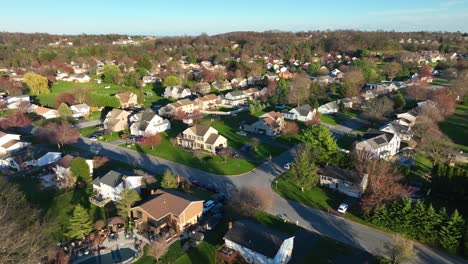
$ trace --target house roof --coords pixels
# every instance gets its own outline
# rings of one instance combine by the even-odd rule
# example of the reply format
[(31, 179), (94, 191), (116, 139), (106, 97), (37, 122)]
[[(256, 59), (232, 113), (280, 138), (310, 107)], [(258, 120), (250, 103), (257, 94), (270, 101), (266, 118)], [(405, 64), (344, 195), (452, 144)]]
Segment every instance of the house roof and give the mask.
[(119, 93), (115, 95), (115, 96), (119, 98), (120, 101), (124, 103), (128, 103), (131, 97), (136, 96), (133, 92), (128, 91), (128, 92)]
[(7, 133), (0, 131), (0, 138), (4, 136), (9, 135)]
[(207, 101), (216, 100), (218, 98), (217, 95), (213, 94), (210, 94), (206, 95), (202, 97), (198, 98), (202, 101)]
[(327, 165), (327, 166), (318, 168), (318, 173), (321, 175), (348, 182), (360, 184), (362, 180), (364, 175), (358, 172), (353, 170), (349, 170), (334, 166), (331, 166)]
[(71, 165), (72, 161), (74, 157), (70, 155), (67, 155), (65, 156), (60, 160), (55, 164), (64, 168), (69, 168)]
[(377, 149), (388, 144), (392, 140), (395, 135), (391, 133), (383, 132), (385, 131), (374, 130), (370, 130), (364, 134), (363, 137), (364, 141), (366, 141), (373, 149)]
[(189, 105), (194, 103), (190, 100), (188, 99), (182, 99), (184, 100), (180, 100), (175, 103), (178, 103), (183, 106), (184, 105)]
[(146, 130), (146, 129), (151, 121), (156, 115), (151, 109), (147, 109), (145, 110), (140, 112), (136, 114), (139, 120), (140, 121), (134, 123), (139, 127), (139, 130)]
[(0, 146), (1, 147), (5, 149), (7, 149), (12, 146), (16, 144), (18, 141), (14, 140), (11, 140), (7, 141), (7, 142)]
[(230, 96), (241, 96), (245, 94), (241, 91), (237, 90), (235, 91), (230, 92), (228, 93), (232, 95)]
[(194, 197), (177, 191), (164, 189), (164, 190), (159, 189), (152, 195), (150, 200), (147, 201), (136, 207), (138, 207), (142, 209), (150, 215), (153, 219), (158, 220), (169, 214), (172, 214), (178, 216), (193, 202), (202, 201)]
[(292, 236), (288, 234), (271, 229), (266, 226), (256, 223), (250, 220), (241, 220), (233, 223), (232, 227), (226, 234), (224, 238), (249, 249), (253, 251), (261, 254), (272, 259), (275, 257), (281, 246), (285, 240), (291, 238)]
[(79, 109), (83, 110), (88, 108), (90, 107), (86, 104), (82, 103), (83, 104), (72, 105), (71, 107), (78, 109)]
[(47, 113), (53, 109), (51, 109), (39, 106), (35, 108), (34, 109), (34, 110), (37, 114), (42, 115)]
[(200, 125), (198, 124), (188, 128), (186, 128), (192, 131), (195, 135), (200, 136), (204, 136), (210, 128), (211, 127), (204, 125)]
[(93, 180), (93, 184), (97, 185), (104, 184), (112, 187), (116, 187), (122, 182), (122, 178), (124, 175), (123, 173), (112, 170), (109, 171), (109, 172), (102, 176)]
[(115, 109), (113, 109), (105, 116), (110, 119), (115, 119), (119, 117), (122, 113), (128, 113), (128, 114), (130, 113), (126, 111), (121, 109), (113, 108)]
[(212, 145), (213, 144), (216, 142), (219, 137), (223, 137), (221, 135), (213, 133), (211, 133), (211, 134), (208, 138), (205, 143), (208, 144)]
[(306, 116), (310, 113), (309, 112), (313, 111), (313, 108), (308, 104), (307, 104), (294, 108), (301, 116)]

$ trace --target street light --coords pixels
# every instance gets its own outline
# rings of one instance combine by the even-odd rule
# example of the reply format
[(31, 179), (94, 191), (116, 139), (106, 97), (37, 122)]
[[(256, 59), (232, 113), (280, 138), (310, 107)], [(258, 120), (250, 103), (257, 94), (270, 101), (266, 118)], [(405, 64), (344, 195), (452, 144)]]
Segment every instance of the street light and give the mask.
[(277, 190), (277, 186), (278, 182), (279, 181), (275, 180), (276, 188)]

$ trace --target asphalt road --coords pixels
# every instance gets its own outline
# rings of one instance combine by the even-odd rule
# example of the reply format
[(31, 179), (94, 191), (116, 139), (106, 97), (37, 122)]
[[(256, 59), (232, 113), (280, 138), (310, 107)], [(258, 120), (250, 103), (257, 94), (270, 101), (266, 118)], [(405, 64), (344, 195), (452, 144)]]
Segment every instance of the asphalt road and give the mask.
[[(144, 168), (153, 173), (161, 174), (168, 168), (177, 174), (191, 180), (196, 180), (205, 184), (215, 184), (222, 190), (228, 193), (244, 186), (257, 186), (273, 192), (274, 201), (273, 208), (268, 212), (274, 215), (280, 214), (290, 221), (296, 223), (305, 228), (377, 255), (388, 256), (384, 244), (391, 241), (392, 236), (387, 233), (356, 223), (328, 213), (313, 209), (282, 197), (272, 191), (271, 187), (276, 177), (284, 173), (283, 164), (292, 161), (295, 149), (291, 149), (263, 164), (254, 170), (241, 176), (226, 176), (216, 175), (183, 165), (177, 163), (102, 142), (92, 142), (82, 137), (75, 146), (87, 150), (99, 151), (99, 154), (125, 163)], [(412, 263), (468, 263), (464, 260), (441, 251), (419, 244), (415, 244), (417, 256)]]

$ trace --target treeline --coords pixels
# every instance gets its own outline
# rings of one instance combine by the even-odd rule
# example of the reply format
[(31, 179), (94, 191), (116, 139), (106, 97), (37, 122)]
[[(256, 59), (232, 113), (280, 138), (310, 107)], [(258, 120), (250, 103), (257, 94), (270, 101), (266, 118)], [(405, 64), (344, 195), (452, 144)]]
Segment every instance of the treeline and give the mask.
[[(451, 253), (458, 253), (461, 251), (464, 233), (466, 232), (465, 227), (465, 221), (456, 209), (450, 216), (444, 207), (439, 210), (435, 210), (431, 205), (425, 205), (422, 201), (412, 202), (408, 199), (400, 199), (385, 208), (375, 212), (370, 218), (371, 222), (379, 226), (387, 228), (396, 232), (405, 234), (421, 242), (441, 247)], [(468, 255), (468, 249), (465, 244), (463, 251)]]
[(460, 167), (454, 166), (450, 166), (441, 163), (437, 163), (433, 168), (432, 173), (432, 192), (443, 195), (445, 197), (450, 200), (454, 200), (465, 201), (465, 203), (468, 203), (468, 170)]

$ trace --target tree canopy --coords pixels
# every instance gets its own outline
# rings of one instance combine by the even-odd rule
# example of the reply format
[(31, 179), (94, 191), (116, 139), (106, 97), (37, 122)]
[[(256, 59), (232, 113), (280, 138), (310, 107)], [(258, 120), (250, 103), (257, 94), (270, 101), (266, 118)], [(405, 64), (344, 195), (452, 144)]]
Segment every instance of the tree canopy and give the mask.
[(50, 92), (48, 84), (48, 80), (46, 77), (33, 73), (26, 73), (24, 76), (24, 82), (30, 90), (30, 94), (35, 95), (45, 94), (49, 94)]
[(79, 205), (78, 205), (73, 209), (73, 214), (70, 220), (70, 225), (69, 223), (67, 234), (66, 232), (67, 237), (71, 238), (72, 239), (82, 239), (87, 235), (93, 230), (93, 224), (91, 220), (91, 218), (88, 212), (83, 206)]
[(330, 162), (334, 155), (337, 151), (337, 144), (331, 132), (327, 127), (323, 126), (311, 126), (311, 127), (303, 131), (299, 137), (299, 138), (304, 145), (307, 151), (309, 151), (313, 160), (318, 163), (325, 163)]

